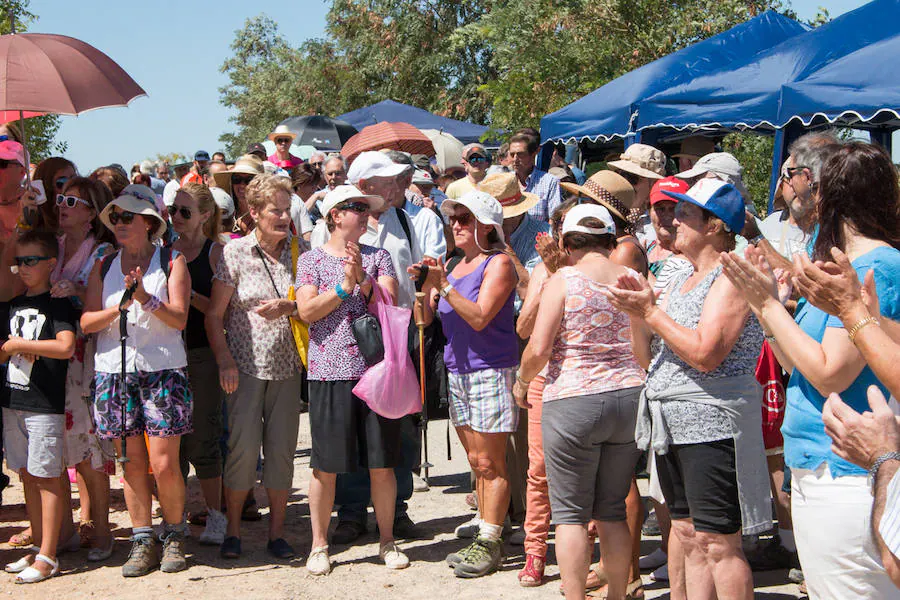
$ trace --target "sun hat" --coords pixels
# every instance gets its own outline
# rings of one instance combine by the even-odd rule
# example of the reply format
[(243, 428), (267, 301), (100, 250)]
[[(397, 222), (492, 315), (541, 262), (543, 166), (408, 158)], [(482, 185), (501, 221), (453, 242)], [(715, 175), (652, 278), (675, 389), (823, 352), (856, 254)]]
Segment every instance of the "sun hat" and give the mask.
[(670, 176), (655, 182), (650, 191), (650, 206), (662, 201), (675, 201), (663, 192), (686, 193), (690, 186), (684, 181), (673, 176)]
[(612, 213), (623, 220), (627, 220), (629, 213), (635, 202), (635, 194), (633, 186), (621, 175), (609, 170), (595, 172), (582, 186), (566, 182), (560, 182), (560, 186), (567, 191), (591, 198), (608, 208)]
[[(561, 232), (561, 236), (572, 232), (578, 232), (596, 235), (610, 234), (615, 236), (616, 232), (616, 227), (612, 216), (607, 208), (603, 206), (594, 204), (580, 204), (569, 210), (564, 220)], [(603, 228), (595, 228), (579, 225), (582, 220), (591, 217), (596, 218), (603, 224)]]
[(268, 134), (267, 138), (273, 142), (278, 138), (289, 137), (293, 143), (297, 136), (296, 133), (293, 132), (285, 125), (282, 124), (277, 126), (272, 132)]
[(730, 232), (741, 233), (745, 223), (745, 204), (742, 196), (734, 185), (715, 178), (703, 178), (693, 185), (686, 193), (664, 192), (668, 196), (679, 201), (685, 201), (700, 207), (710, 212), (723, 221)]
[(643, 177), (653, 179), (662, 179), (665, 175), (666, 156), (663, 152), (651, 146), (643, 144), (632, 144), (620, 155), (619, 160), (608, 162), (608, 166)]
[(359, 154), (353, 161), (347, 172), (347, 179), (351, 184), (356, 185), (360, 180), (364, 180), (376, 177), (395, 177), (405, 172), (409, 167), (409, 165), (395, 163), (384, 153), (377, 151), (367, 151)]
[(0, 159), (8, 161), (13, 161), (17, 162), (23, 167), (27, 168), (29, 163), (28, 155), (23, 145), (20, 143), (13, 140), (5, 140), (0, 143)]
[(435, 185), (434, 181), (431, 175), (426, 170), (417, 169), (414, 173), (411, 183), (419, 185)]
[(324, 216), (341, 203), (354, 199), (363, 199), (367, 200), (371, 210), (376, 213), (384, 206), (385, 201), (380, 195), (367, 195), (360, 190), (354, 185), (345, 184), (337, 186), (326, 194), (322, 202), (321, 213)]
[(516, 174), (511, 173), (496, 173), (488, 175), (476, 186), (477, 190), (487, 193), (496, 199), (501, 205), (504, 219), (515, 217), (523, 214), (536, 205), (540, 200), (539, 196), (529, 192), (523, 192), (520, 188)]
[(418, 169), (423, 170), (428, 170), (431, 166), (431, 159), (427, 155), (421, 154), (412, 154), (411, 157), (414, 166)]
[(225, 190), (229, 195), (233, 195), (231, 180), (235, 174), (240, 174), (259, 175), (265, 173), (263, 162), (253, 155), (244, 155), (237, 159), (231, 170), (214, 173), (213, 176), (214, 185)]
[(204, 150), (198, 150), (194, 156), (194, 161), (210, 161), (210, 156), (208, 152)]
[(151, 237), (151, 241), (158, 239), (165, 233), (167, 226), (165, 219), (159, 213), (156, 203), (156, 196), (149, 187), (138, 184), (130, 184), (124, 188), (120, 195), (106, 206), (100, 214), (100, 220), (111, 232), (115, 229), (109, 219), (109, 214), (114, 206), (123, 211), (128, 211), (140, 215), (150, 216), (157, 220), (158, 224)]
[(177, 193), (181, 186), (177, 178), (166, 183), (162, 196), (163, 204), (168, 207), (174, 204), (174, 200)]
[(718, 178), (735, 186), (745, 199), (750, 199), (749, 193), (744, 185), (742, 180), (743, 168), (738, 161), (732, 154), (725, 152), (705, 154), (696, 163), (693, 168), (675, 175), (683, 179), (689, 179), (705, 175), (710, 172), (714, 173)]
[(234, 203), (232, 197), (224, 190), (218, 187), (210, 187), (210, 191), (217, 206), (219, 207), (222, 218), (227, 218), (233, 215), (235, 211)]
[(478, 190), (473, 190), (456, 199), (447, 198), (442, 203), (440, 209), (443, 214), (448, 217), (453, 214), (454, 209), (458, 204), (468, 209), (480, 224), (493, 226), (502, 240), (506, 239), (502, 230), (503, 209), (499, 201), (488, 193)]
[(462, 158), (467, 160), (470, 156), (474, 154), (478, 154), (486, 158), (490, 158), (490, 155), (486, 149), (482, 144), (478, 143), (471, 143), (464, 146), (461, 154)]
[(715, 143), (712, 139), (702, 136), (693, 136), (682, 140), (680, 147), (679, 152), (673, 155), (673, 158), (687, 158), (696, 160), (710, 153), (715, 152)]

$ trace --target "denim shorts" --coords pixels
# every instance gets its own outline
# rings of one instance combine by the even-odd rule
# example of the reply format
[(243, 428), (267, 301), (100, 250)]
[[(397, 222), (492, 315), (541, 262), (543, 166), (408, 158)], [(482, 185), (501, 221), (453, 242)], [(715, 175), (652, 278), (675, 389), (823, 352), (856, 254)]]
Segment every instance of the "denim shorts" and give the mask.
[[(152, 437), (173, 437), (192, 432), (192, 393), (184, 369), (171, 369), (153, 372), (127, 373), (123, 390), (121, 373), (95, 373), (93, 384), (94, 414), (98, 437), (105, 439), (114, 439), (122, 437), (130, 437), (146, 434)], [(122, 421), (123, 395), (127, 397), (124, 425)]]
[(65, 449), (64, 438), (66, 418), (64, 414), (49, 414), (3, 408), (3, 440), (8, 468), (18, 472), (25, 467), (30, 475), (41, 478), (57, 478), (65, 471)]

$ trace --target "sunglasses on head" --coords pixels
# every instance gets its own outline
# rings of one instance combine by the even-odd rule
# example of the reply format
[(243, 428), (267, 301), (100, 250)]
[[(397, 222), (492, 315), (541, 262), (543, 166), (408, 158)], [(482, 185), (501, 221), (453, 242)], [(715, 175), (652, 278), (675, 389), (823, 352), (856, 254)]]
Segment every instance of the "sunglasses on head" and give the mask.
[(120, 222), (125, 225), (129, 225), (133, 222), (136, 215), (135, 213), (128, 211), (113, 211), (109, 213), (109, 219), (110, 223), (114, 226), (118, 225)]
[(340, 210), (349, 210), (361, 214), (369, 211), (370, 207), (366, 204), (361, 202), (352, 202), (346, 204), (339, 207)]
[(465, 227), (472, 223), (473, 217), (473, 213), (463, 213), (465, 214), (453, 215), (449, 215), (448, 219), (451, 224), (457, 223), (461, 226)]
[(192, 216), (192, 210), (186, 207), (182, 206), (180, 207), (174, 204), (167, 207), (168, 215), (173, 216), (177, 213), (181, 215), (182, 218), (186, 220), (190, 220)]
[(62, 190), (69, 179), (68, 177), (61, 177), (57, 179), (56, 178), (55, 183), (56, 189), (61, 191)]
[(31, 256), (15, 256), (15, 262), (18, 267), (25, 266), (31, 267), (35, 266), (40, 262), (44, 260), (48, 260), (53, 257), (45, 256)]
[(74, 208), (76, 204), (80, 203), (90, 208), (92, 208), (91, 204), (83, 199), (75, 196), (60, 194), (56, 195), (56, 206), (60, 207), (64, 205), (69, 208)]
[(253, 180), (254, 176), (232, 176), (232, 185), (247, 185)]

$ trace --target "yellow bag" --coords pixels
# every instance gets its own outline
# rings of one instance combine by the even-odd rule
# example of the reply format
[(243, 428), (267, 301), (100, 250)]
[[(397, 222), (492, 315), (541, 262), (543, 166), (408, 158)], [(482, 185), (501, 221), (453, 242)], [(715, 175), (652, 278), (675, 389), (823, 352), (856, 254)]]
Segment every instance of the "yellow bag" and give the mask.
[[(292, 334), (302, 363), (304, 368), (308, 368), (308, 363), (309, 329), (307, 324), (298, 318), (289, 317)], [(299, 244), (298, 239), (295, 235), (291, 241), (292, 281), (288, 291), (287, 298), (292, 301), (296, 301), (296, 294), (294, 285), (299, 255)]]

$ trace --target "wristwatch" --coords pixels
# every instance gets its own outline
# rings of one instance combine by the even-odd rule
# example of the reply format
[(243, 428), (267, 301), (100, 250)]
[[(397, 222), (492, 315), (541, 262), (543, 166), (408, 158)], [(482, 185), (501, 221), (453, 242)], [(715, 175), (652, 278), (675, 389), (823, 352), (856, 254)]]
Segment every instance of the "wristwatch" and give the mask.
[(440, 290), (439, 293), (442, 298), (446, 298), (448, 297), (450, 293), (454, 288), (451, 283), (450, 285), (449, 282), (445, 287)]
[(763, 240), (766, 239), (764, 235), (763, 234), (759, 234), (748, 241), (752, 244), (756, 245)]
[(900, 461), (900, 452), (894, 452), (886, 453), (878, 457), (874, 462), (868, 471), (867, 479), (870, 491), (873, 496), (875, 495), (875, 486), (877, 474), (881, 466), (886, 462), (890, 460), (896, 460)]

